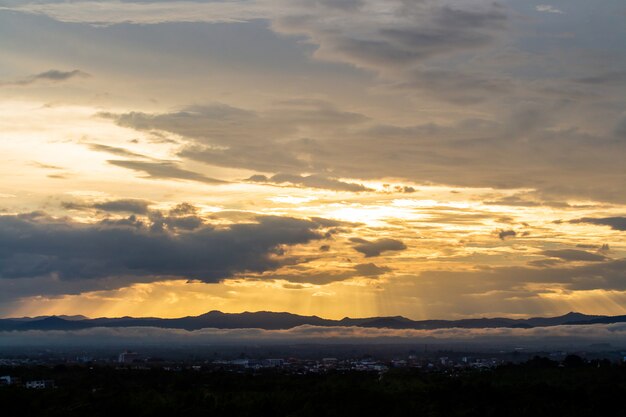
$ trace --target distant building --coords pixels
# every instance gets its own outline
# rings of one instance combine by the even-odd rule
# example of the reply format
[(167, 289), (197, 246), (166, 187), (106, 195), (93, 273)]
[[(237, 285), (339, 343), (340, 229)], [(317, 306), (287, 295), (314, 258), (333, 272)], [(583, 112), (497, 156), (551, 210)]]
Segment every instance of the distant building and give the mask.
[(133, 352), (126, 351), (122, 353), (121, 353), (118, 358), (118, 363), (127, 364), (132, 363), (137, 360), (139, 355), (137, 353)]
[(247, 359), (237, 359), (230, 361), (231, 365), (237, 366), (248, 367), (250, 363), (251, 362)]
[(286, 362), (282, 359), (268, 359), (264, 362), (266, 363), (268, 367), (282, 367), (284, 364)]
[(407, 361), (405, 360), (401, 360), (395, 359), (397, 360), (393, 360), (392, 363), (393, 366), (399, 368), (406, 367), (407, 365)]
[(27, 381), (25, 385), (26, 389), (43, 389), (54, 388), (55, 386), (54, 380), (36, 380), (32, 381)]

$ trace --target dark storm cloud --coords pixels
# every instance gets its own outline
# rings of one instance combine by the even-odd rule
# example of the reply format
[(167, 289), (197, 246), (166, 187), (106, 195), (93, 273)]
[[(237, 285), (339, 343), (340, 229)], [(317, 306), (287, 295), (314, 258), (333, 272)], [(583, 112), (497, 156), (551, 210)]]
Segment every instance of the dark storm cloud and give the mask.
[(308, 188), (326, 189), (336, 191), (360, 192), (367, 191), (373, 191), (372, 189), (368, 188), (361, 184), (344, 182), (339, 180), (317, 175), (296, 175), (280, 173), (269, 177), (262, 175), (254, 175), (247, 179), (248, 181), (261, 183), (282, 185), (287, 184)]
[(202, 218), (195, 216), (185, 216), (183, 217), (168, 217), (163, 220), (164, 224), (168, 226), (171, 229), (194, 230), (202, 226), (203, 222)]
[(69, 210), (86, 210), (95, 209), (110, 213), (133, 213), (130, 217), (121, 219), (119, 218), (106, 218), (100, 221), (101, 226), (110, 226), (149, 227), (154, 231), (168, 229), (171, 231), (182, 230), (194, 230), (204, 225), (204, 219), (198, 215), (200, 209), (188, 203), (181, 203), (168, 211), (151, 210), (150, 207), (153, 203), (147, 200), (133, 199), (119, 199), (100, 202), (88, 202), (74, 201), (62, 202), (62, 207)]
[(513, 230), (500, 230), (498, 233), (498, 235), (499, 239), (504, 240), (507, 238), (511, 237), (515, 237), (517, 236), (517, 232)]
[(169, 209), (169, 214), (172, 215), (176, 216), (189, 215), (194, 215), (198, 213), (199, 212), (199, 208), (190, 203), (184, 202), (178, 204), (170, 210)]
[(596, 262), (603, 261), (607, 259), (605, 256), (599, 254), (591, 253), (586, 251), (569, 249), (565, 249), (563, 250), (547, 250), (542, 252), (542, 254), (548, 257), (552, 258), (556, 258), (567, 261), (581, 261)]
[(101, 210), (112, 212), (128, 212), (138, 214), (146, 214), (151, 203), (151, 202), (145, 200), (133, 199), (121, 199), (119, 200), (113, 200), (94, 204), (94, 208)]
[(388, 238), (379, 239), (374, 241), (369, 241), (359, 238), (352, 238), (351, 242), (355, 243), (354, 248), (357, 251), (365, 255), (365, 257), (375, 257), (380, 255), (384, 252), (391, 251), (402, 251), (407, 249), (406, 245), (402, 241)]
[(73, 78), (82, 78), (89, 77), (89, 74), (79, 70), (65, 71), (55, 70), (53, 69), (34, 75), (26, 77), (16, 81), (8, 82), (0, 82), (0, 86), (25, 86), (41, 82), (60, 82), (69, 80)]
[(62, 205), (65, 209), (73, 210), (96, 209), (111, 212), (122, 212), (138, 214), (146, 214), (148, 213), (151, 202), (139, 199), (120, 199), (116, 200), (112, 200), (96, 203), (68, 202), (63, 202)]
[(204, 219), (195, 213), (185, 212), (184, 209), (176, 208), (167, 213), (155, 211), (150, 213), (149, 218), (152, 223), (152, 227), (154, 230), (167, 228), (170, 230), (184, 230), (188, 231), (200, 228), (204, 223)]
[(261, 272), (277, 268), (283, 261), (274, 255), (280, 252), (280, 246), (306, 243), (323, 238), (320, 224), (313, 221), (282, 217), (259, 217), (256, 223), (236, 224), (222, 228), (206, 225), (191, 231), (173, 233), (158, 227), (109, 223), (86, 225), (32, 215), (28, 216), (0, 216), (0, 278), (7, 279), (32, 278), (53, 276), (62, 281), (75, 281), (105, 279), (109, 277), (127, 277), (127, 284), (146, 276), (151, 280), (157, 280), (161, 277), (181, 277), (209, 282), (216, 282), (240, 272)]
[(226, 182), (224, 181), (208, 177), (202, 174), (180, 168), (176, 163), (167, 161), (152, 162), (131, 160), (109, 160), (108, 163), (117, 166), (145, 173), (149, 178), (160, 179), (183, 180), (194, 181), (212, 184), (222, 184)]
[(622, 231), (626, 231), (626, 217), (621, 217), (617, 217), (595, 218), (584, 218), (572, 220), (569, 222), (575, 224), (580, 223), (584, 223), (598, 225), (608, 226), (615, 230)]

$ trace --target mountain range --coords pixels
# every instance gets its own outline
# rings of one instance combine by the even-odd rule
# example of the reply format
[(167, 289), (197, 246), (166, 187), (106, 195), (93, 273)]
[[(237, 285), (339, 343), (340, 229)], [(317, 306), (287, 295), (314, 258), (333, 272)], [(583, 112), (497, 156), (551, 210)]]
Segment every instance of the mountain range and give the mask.
[(475, 318), (455, 320), (413, 320), (400, 316), (360, 318), (344, 318), (340, 320), (325, 319), (315, 316), (305, 316), (282, 312), (248, 312), (232, 314), (218, 311), (212, 311), (202, 315), (177, 318), (135, 318), (131, 317), (90, 319), (83, 316), (47, 316), (0, 319), (0, 331), (55, 330), (77, 330), (100, 327), (116, 328), (131, 327), (151, 327), (171, 329), (181, 329), (191, 331), (206, 328), (232, 329), (253, 328), (269, 330), (283, 330), (305, 325), (329, 327), (354, 327), (408, 329), (423, 329), (427, 330), (449, 328), (528, 328), (566, 325), (605, 324), (626, 322), (626, 316), (595, 316), (572, 312), (558, 317), (537, 317), (525, 319), (497, 318)]

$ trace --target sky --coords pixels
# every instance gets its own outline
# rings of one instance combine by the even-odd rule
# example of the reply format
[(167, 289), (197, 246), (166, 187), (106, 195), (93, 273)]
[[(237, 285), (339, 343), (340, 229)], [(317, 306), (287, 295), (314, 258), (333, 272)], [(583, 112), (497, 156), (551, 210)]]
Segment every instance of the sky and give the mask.
[(403, 315), (411, 319), (556, 315), (577, 311), (592, 314), (626, 314), (626, 5), (623, 0), (335, 0), (91, 0), (0, 0), (0, 317), (52, 315), (179, 317), (207, 312), (282, 311), (330, 318)]

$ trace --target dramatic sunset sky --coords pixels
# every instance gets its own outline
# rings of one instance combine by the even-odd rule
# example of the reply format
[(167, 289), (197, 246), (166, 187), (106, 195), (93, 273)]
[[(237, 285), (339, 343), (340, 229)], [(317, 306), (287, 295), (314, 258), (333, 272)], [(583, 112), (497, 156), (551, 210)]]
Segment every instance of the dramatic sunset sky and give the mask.
[(88, 316), (185, 316), (208, 312), (281, 311), (334, 318), (398, 314), (415, 319), (502, 316), (559, 315), (573, 310), (591, 314), (626, 314), (626, 2), (622, 0), (373, 0), (0, 0), (0, 317), (79, 313)]

